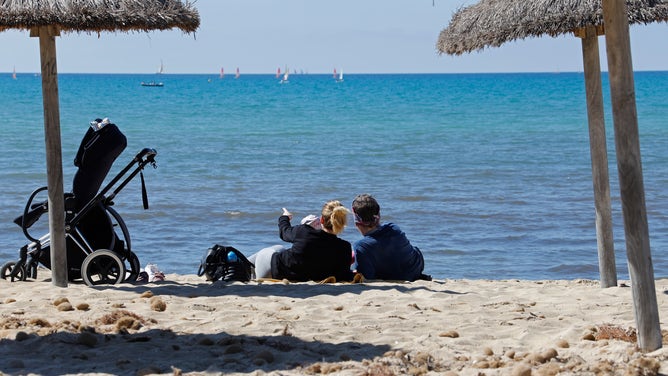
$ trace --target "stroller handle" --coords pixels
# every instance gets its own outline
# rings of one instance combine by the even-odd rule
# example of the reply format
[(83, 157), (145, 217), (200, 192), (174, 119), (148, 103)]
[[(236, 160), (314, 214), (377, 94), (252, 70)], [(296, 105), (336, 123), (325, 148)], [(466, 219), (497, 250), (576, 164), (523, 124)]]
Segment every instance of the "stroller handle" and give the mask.
[[(103, 202), (108, 205), (111, 205), (114, 198), (133, 178), (143, 170), (145, 166), (150, 164), (154, 168), (158, 167), (155, 160), (158, 151), (152, 148), (144, 148), (136, 155), (130, 163), (123, 168), (119, 174), (115, 177), (96, 195), (94, 199), (88, 202), (71, 220), (70, 225), (76, 225), (87, 211), (98, 203)], [(129, 174), (123, 181), (119, 182), (130, 170)], [(114, 187), (116, 188), (107, 195)], [(135, 169), (130, 171), (133, 167)]]
[(36, 195), (41, 192), (47, 190), (46, 186), (39, 188), (32, 192), (26, 204), (22, 215), (14, 219), (14, 223), (20, 226), (27, 239), (39, 244), (39, 240), (31, 235), (28, 230), (42, 215), (48, 211), (48, 200), (40, 203), (33, 204), (33, 201)]
[(136, 155), (134, 161), (139, 162), (143, 161), (143, 158), (146, 157), (146, 159), (149, 163), (154, 162), (155, 156), (157, 155), (157, 151), (155, 149), (151, 148), (144, 148)]

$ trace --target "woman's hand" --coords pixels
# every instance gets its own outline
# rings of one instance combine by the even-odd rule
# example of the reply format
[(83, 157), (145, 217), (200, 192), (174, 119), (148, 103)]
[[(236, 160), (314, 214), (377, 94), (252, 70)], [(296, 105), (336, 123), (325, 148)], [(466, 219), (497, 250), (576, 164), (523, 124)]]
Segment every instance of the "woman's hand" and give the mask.
[(287, 208), (282, 208), (283, 213), (281, 214), (284, 216), (288, 216), (291, 221), (292, 219), (292, 213), (289, 212)]

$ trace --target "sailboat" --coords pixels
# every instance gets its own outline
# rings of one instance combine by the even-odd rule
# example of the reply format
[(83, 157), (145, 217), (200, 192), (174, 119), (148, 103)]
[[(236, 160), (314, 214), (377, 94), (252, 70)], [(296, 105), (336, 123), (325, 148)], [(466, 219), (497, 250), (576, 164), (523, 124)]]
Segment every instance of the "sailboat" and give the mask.
[(224, 68), (221, 67), (219, 76), (221, 80), (222, 79), (224, 78)]
[(338, 78), (336, 78), (336, 82), (342, 82), (344, 81), (343, 76), (343, 70), (340, 70)]
[(283, 76), (283, 77), (280, 82), (281, 84), (288, 83), (289, 81), (289, 71), (287, 67), (286, 66), (285, 72)]
[(240, 76), (240, 72), (238, 66), (236, 69), (235, 79), (238, 79)]
[(335, 67), (333, 73), (333, 78), (336, 79), (337, 77), (337, 71)]
[(12, 75), (12, 77), (15, 81), (17, 79), (16, 72), (16, 71), (15, 67), (14, 67)]
[(279, 78), (281, 75), (281, 71), (280, 67), (277, 69), (276, 78)]
[[(139, 84), (142, 86), (147, 87), (162, 87), (164, 86), (163, 82), (153, 80), (151, 81), (146, 81), (148, 82), (143, 81)], [(161, 58), (161, 60), (160, 65), (157, 72), (156, 71), (156, 75), (162, 75), (164, 72), (164, 66)]]

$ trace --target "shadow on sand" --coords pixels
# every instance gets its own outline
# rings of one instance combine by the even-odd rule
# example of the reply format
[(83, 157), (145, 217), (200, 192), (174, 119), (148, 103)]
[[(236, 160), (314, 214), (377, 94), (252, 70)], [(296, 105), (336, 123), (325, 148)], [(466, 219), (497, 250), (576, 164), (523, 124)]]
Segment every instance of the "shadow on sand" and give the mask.
[[(360, 362), (382, 356), (392, 349), (391, 345), (350, 341), (331, 343), (321, 340), (296, 338), (287, 329), (261, 336), (244, 334), (234, 335), (224, 332), (197, 332), (197, 322), (193, 321), (193, 333), (177, 333), (168, 328), (157, 328), (138, 332), (96, 333), (95, 328), (78, 326), (74, 321), (68, 330), (48, 328), (43, 335), (20, 333), (14, 339), (0, 339), (0, 373), (15, 375), (32, 374), (51, 375), (95, 373), (129, 375), (156, 373), (248, 373), (256, 370), (308, 374), (321, 373), (321, 367), (345, 367), (347, 362)], [(118, 290), (140, 295), (150, 290), (154, 296), (177, 296), (187, 298), (203, 297), (207, 298), (280, 296), (298, 299), (305, 299), (321, 295), (338, 296), (381, 290), (399, 294), (411, 294), (421, 290), (434, 294), (467, 294), (442, 289), (443, 282), (336, 284), (290, 283), (244, 283), (168, 281), (143, 285), (126, 284), (89, 288), (100, 292)], [(221, 328), (225, 328), (225, 311), (216, 312)], [(347, 363), (349, 367), (355, 367), (354, 363)]]
[(225, 333), (209, 334), (177, 334), (169, 330), (156, 329), (134, 334), (107, 334), (59, 332), (43, 336), (29, 335), (18, 340), (0, 339), (0, 371), (4, 374), (27, 374), (56, 375), (90, 373), (123, 374), (174, 373), (177, 368), (182, 373), (197, 372), (229, 373), (234, 372), (250, 372), (261, 369), (265, 372), (305, 369), (318, 363), (350, 361), (360, 361), (382, 355), (391, 348), (387, 345), (375, 345), (357, 342), (327, 343), (316, 341), (305, 341), (288, 335), (268, 336), (233, 336)]

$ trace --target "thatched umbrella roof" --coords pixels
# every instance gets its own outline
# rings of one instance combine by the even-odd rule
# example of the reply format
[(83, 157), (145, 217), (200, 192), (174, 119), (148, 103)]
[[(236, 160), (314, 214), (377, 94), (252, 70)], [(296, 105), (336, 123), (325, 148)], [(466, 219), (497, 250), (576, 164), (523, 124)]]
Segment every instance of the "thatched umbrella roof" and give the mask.
[(151, 1), (129, 0), (0, 0), (0, 31), (7, 29), (30, 29), (41, 26), (54, 26), (65, 32), (140, 31), (163, 30), (178, 28), (187, 33), (194, 32), (199, 27), (200, 21), (198, 12), (190, 2), (183, 2), (175, 0), (161, 0)]
[[(589, 26), (603, 27), (603, 12), (600, 0), (482, 0), (478, 3), (458, 10), (453, 16), (447, 28), (441, 31), (437, 43), (437, 50), (441, 53), (456, 55), (483, 49), (487, 47), (497, 47), (509, 41), (547, 35), (554, 37), (574, 32)], [(645, 24), (661, 21), (668, 21), (668, 2), (664, 0), (627, 0), (629, 24)]]
[(171, 0), (0, 0), (0, 31), (11, 29), (30, 30), (30, 36), (39, 37), (40, 51), (45, 140), (49, 205), (49, 222), (52, 283), (57, 286), (67, 287), (67, 270), (65, 218), (59, 105), (55, 38), (62, 32), (75, 32), (98, 33), (104, 31), (119, 31), (123, 32), (161, 30), (177, 28), (187, 33), (193, 32), (199, 27), (200, 21), (199, 14), (189, 1)]

